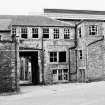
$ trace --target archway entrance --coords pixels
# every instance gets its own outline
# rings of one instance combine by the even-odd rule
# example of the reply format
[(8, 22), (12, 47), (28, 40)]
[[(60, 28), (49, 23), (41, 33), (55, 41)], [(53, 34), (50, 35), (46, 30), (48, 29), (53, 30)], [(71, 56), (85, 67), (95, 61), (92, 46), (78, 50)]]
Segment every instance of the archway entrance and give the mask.
[(25, 81), (26, 81), (32, 84), (37, 85), (40, 83), (39, 76), (39, 72), (38, 57), (38, 51), (21, 51), (19, 52), (20, 60), (20, 80), (24, 82)]

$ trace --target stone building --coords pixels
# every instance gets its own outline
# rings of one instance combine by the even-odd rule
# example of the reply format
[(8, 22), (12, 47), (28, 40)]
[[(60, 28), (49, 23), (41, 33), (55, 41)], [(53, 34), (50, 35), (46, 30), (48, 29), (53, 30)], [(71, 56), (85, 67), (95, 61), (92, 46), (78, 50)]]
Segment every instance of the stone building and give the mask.
[[(17, 89), (19, 88), (19, 79), (22, 80), (27, 80), (30, 74), (28, 73), (31, 73), (31, 79), (32, 83), (36, 85), (39, 84), (50, 84), (60, 82), (68, 82), (72, 79), (76, 80), (76, 73), (71, 79), (70, 74), (70, 68), (74, 71), (76, 71), (75, 67), (75, 62), (71, 62), (73, 66), (70, 66), (70, 58), (73, 59), (70, 57), (72, 54), (75, 59), (75, 55), (72, 50), (75, 46), (75, 29), (74, 25), (71, 25), (64, 22), (58, 21), (60, 20), (51, 19), (47, 17), (43, 16), (0, 16), (0, 20), (4, 19), (3, 20), (5, 23), (7, 20), (7, 28), (10, 28), (8, 37), (9, 35), (11, 42), (12, 42), (16, 45), (14, 50), (12, 51), (17, 52), (12, 55), (16, 54), (15, 55), (15, 60), (14, 64), (15, 64), (13, 71), (15, 73), (14, 75), (11, 71), (10, 74), (5, 74), (10, 77), (14, 76), (16, 81), (10, 80), (14, 82), (12, 84), (8, 83), (9, 86), (11, 86), (11, 90), (13, 87), (13, 85), (18, 86), (14, 88)], [(4, 42), (3, 36), (4, 38), (4, 32), (1, 38)], [(8, 85), (7, 87), (5, 87), (0, 86), (5, 89), (5, 88), (9, 89)], [(5, 81), (5, 79), (1, 79), (0, 82)], [(12, 62), (9, 62), (9, 65), (12, 65)], [(3, 78), (5, 76), (4, 74), (2, 74)], [(31, 63), (30, 67), (29, 68), (29, 63)], [(0, 72), (4, 73), (4, 70)], [(13, 48), (12, 45), (11, 48)]]
[(27, 80), (31, 81), (34, 85), (43, 84), (48, 84), (68, 82), (84, 82), (98, 80), (103, 80), (105, 76), (105, 47), (104, 43), (105, 27), (104, 17), (105, 13), (104, 11), (96, 11), (74, 10), (70, 10), (50, 9), (44, 9), (44, 16), (12, 16), (6, 15), (0, 16), (0, 60), (1, 58), (0, 65), (0, 92), (7, 91), (14, 91), (19, 89), (19, 80)]
[(105, 51), (104, 39), (105, 35), (105, 21), (104, 17), (105, 15), (105, 11), (97, 11), (79, 10), (72, 10), (54, 9), (44, 9), (44, 12), (45, 16), (65, 22), (75, 24), (76, 31), (76, 35), (75, 39), (76, 43), (76, 49), (75, 47), (76, 55), (77, 55), (76, 58), (77, 66), (76, 64), (77, 77), (77, 81), (83, 82), (87, 81), (102, 80), (104, 79), (105, 75), (105, 65), (104, 67), (105, 61), (105, 57), (104, 59)]

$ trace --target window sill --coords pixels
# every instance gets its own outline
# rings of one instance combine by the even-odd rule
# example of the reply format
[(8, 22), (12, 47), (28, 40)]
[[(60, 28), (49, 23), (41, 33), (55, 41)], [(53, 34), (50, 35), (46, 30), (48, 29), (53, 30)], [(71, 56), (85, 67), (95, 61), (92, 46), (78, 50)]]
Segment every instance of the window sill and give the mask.
[(67, 65), (69, 63), (65, 62), (50, 62), (47, 64), (52, 64), (63, 65)]

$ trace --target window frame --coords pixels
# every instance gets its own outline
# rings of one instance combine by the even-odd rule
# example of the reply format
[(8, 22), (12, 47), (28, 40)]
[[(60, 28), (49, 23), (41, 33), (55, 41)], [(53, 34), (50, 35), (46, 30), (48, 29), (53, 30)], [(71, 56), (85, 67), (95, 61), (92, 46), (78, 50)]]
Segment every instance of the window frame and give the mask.
[(64, 28), (63, 33), (64, 31), (64, 39), (70, 39), (70, 28)]
[[(67, 61), (67, 51), (50, 51), (49, 54), (49, 62), (52, 63), (66, 63)], [(60, 53), (65, 53), (65, 58), (62, 62), (62, 58), (60, 62)], [(51, 53), (57, 53), (56, 54), (56, 58), (54, 57), (55, 55), (53, 54), (53, 57), (51, 57)], [(50, 60), (53, 59), (52, 61)], [(61, 54), (61, 56), (62, 56), (62, 55)], [(57, 60), (54, 60), (55, 59)]]
[(12, 27), (12, 36), (16, 36), (16, 27)]
[(97, 35), (98, 30), (98, 26), (96, 25), (89, 25), (89, 35), (95, 36), (96, 35)]
[(27, 39), (28, 37), (28, 28), (26, 27), (21, 27), (21, 38), (23, 39)]
[[(39, 38), (39, 29), (37, 27), (33, 27), (32, 30), (32, 38), (34, 39)], [(35, 38), (35, 36), (36, 36), (36, 37)]]
[[(48, 39), (49, 37), (49, 28), (43, 28), (42, 30), (43, 38)], [(47, 36), (47, 37), (44, 36), (48, 35)], [(46, 32), (46, 30), (47, 30), (47, 31)]]
[(58, 28), (54, 28), (53, 31), (53, 38), (55, 39), (59, 39), (60, 35), (60, 29)]
[[(50, 58), (49, 56), (49, 60), (51, 63), (58, 62), (57, 60), (58, 60), (57, 56), (58, 57), (57, 51), (51, 51), (49, 54)], [(51, 54), (52, 52), (52, 56)], [(51, 59), (52, 59), (52, 60), (51, 61)]]
[[(59, 69), (52, 69), (52, 72), (53, 82), (62, 82), (69, 81), (69, 70), (70, 69), (66, 68), (61, 69), (63, 68)], [(65, 71), (66, 69), (66, 73)], [(55, 72), (56, 70), (56, 74)]]
[(17, 32), (16, 27), (12, 27), (11, 34), (12, 39), (14, 42), (16, 35)]

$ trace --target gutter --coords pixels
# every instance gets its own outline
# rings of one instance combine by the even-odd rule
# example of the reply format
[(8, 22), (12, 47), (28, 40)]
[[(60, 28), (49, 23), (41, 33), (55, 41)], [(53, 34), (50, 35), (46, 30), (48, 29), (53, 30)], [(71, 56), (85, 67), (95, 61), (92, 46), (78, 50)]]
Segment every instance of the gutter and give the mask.
[[(77, 46), (77, 26), (83, 22), (85, 20), (81, 20), (78, 24), (75, 25), (75, 40), (74, 41), (75, 45), (73, 47), (69, 48), (69, 71), (70, 77), (69, 81), (71, 78), (71, 74), (77, 74), (77, 54), (77, 50), (75, 50), (76, 62), (76, 72), (72, 73), (70, 71), (70, 65), (71, 67), (70, 62), (70, 50), (75, 49)], [(77, 75), (76, 76), (76, 82), (77, 80)]]
[(104, 36), (102, 36), (102, 38), (90, 43), (91, 44), (86, 45), (89, 46), (100, 41), (104, 40)]

